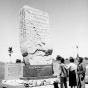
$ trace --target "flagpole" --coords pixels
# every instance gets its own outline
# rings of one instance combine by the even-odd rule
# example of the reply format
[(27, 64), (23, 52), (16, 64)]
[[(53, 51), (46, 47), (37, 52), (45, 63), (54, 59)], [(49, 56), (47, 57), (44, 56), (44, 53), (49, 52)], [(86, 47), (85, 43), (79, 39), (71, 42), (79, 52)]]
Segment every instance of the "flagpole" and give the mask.
[(74, 47), (72, 47), (73, 51), (73, 58), (74, 56)]
[(76, 44), (77, 52), (77, 60), (79, 56), (78, 51), (78, 46)]

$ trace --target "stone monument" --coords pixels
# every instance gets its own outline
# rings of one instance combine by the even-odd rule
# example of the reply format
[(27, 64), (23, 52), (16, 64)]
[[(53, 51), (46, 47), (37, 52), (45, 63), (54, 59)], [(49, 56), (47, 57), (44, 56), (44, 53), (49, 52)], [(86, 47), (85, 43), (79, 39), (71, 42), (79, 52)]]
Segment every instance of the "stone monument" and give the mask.
[[(1, 64), (1, 67), (0, 71), (2, 71), (0, 75), (0, 77), (2, 80), (2, 87), (5, 88), (3, 87), (7, 88), (7, 84), (11, 85), (10, 86), (10, 88), (12, 88), (11, 84), (12, 85), (16, 83), (17, 85), (20, 84), (24, 87), (21, 87), (20, 85), (20, 88), (24, 88), (26, 84), (31, 87), (31, 86), (35, 86), (48, 85), (53, 84), (53, 80), (55, 80), (56, 76), (53, 76), (53, 70), (52, 55), (52, 51), (53, 51), (51, 47), (50, 37), (49, 30), (50, 30), (49, 25), (49, 17), (47, 13), (41, 11), (28, 6), (24, 6), (19, 12), (19, 22), (20, 28), (19, 26), (20, 32), (20, 46), (21, 52), (23, 56), (23, 59), (25, 63), (25, 67), (23, 63), (12, 63), (4, 64), (6, 65)], [(17, 88), (19, 87), (15, 87), (13, 88)]]
[(28, 6), (24, 6), (21, 10), (20, 8), (19, 15), (19, 22), (20, 28), (19, 26), (20, 32), (20, 47), (22, 54), (24, 58), (24, 60), (26, 63), (30, 63), (30, 65), (44, 65), (51, 64), (52, 62), (52, 57), (51, 59), (52, 51), (53, 51), (51, 47), (50, 37), (49, 30), (50, 30), (49, 25), (49, 17), (47, 13), (41, 11)]

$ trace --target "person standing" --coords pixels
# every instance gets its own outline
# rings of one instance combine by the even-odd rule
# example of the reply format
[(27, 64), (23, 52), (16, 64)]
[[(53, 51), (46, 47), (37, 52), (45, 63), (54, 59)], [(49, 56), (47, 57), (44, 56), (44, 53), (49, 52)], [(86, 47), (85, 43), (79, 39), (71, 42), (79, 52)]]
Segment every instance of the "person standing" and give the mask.
[(80, 56), (78, 60), (77, 71), (77, 77), (78, 75), (77, 84), (77, 88), (85, 88), (85, 77), (86, 67), (84, 63), (83, 62), (83, 58), (81, 57)]
[[(59, 71), (60, 83), (60, 88), (68, 88), (67, 87), (67, 70), (66, 72), (67, 68), (67, 67), (64, 62), (64, 58), (61, 58), (59, 67)], [(63, 87), (63, 86), (64, 86), (65, 87)]]
[(77, 86), (76, 75), (77, 66), (74, 62), (74, 61), (73, 57), (70, 57), (70, 64), (68, 65), (69, 77), (69, 86), (72, 88), (74, 87), (75, 88), (76, 84)]

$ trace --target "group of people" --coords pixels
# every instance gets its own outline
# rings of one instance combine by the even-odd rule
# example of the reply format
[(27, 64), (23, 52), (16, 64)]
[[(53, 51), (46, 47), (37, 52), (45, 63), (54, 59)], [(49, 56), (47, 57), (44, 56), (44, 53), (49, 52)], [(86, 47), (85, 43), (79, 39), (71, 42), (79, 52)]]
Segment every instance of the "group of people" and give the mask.
[(70, 63), (69, 64), (65, 64), (65, 62), (64, 58), (62, 58), (57, 62), (59, 63), (58, 66), (59, 71), (58, 72), (58, 76), (57, 76), (60, 80), (60, 87), (63, 88), (68, 88), (67, 83), (67, 79), (69, 82), (69, 86), (72, 88), (76, 88), (74, 87), (79, 88), (85, 88), (85, 76), (86, 68), (84, 63), (83, 62), (83, 58), (81, 57), (78, 58), (77, 64), (75, 64), (74, 59), (73, 57), (70, 57)]

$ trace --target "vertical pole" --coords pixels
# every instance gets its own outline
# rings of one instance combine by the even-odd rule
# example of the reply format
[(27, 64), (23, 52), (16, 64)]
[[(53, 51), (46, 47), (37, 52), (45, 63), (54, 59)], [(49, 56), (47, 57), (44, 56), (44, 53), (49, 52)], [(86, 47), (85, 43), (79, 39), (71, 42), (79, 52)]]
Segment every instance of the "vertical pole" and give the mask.
[(10, 56), (10, 63), (11, 61), (11, 54)]
[(72, 47), (73, 49), (73, 59), (74, 57), (74, 47)]
[(11, 61), (11, 53), (9, 53), (10, 59), (10, 63)]
[(78, 53), (78, 46), (76, 46), (77, 50), (77, 60), (79, 56)]

